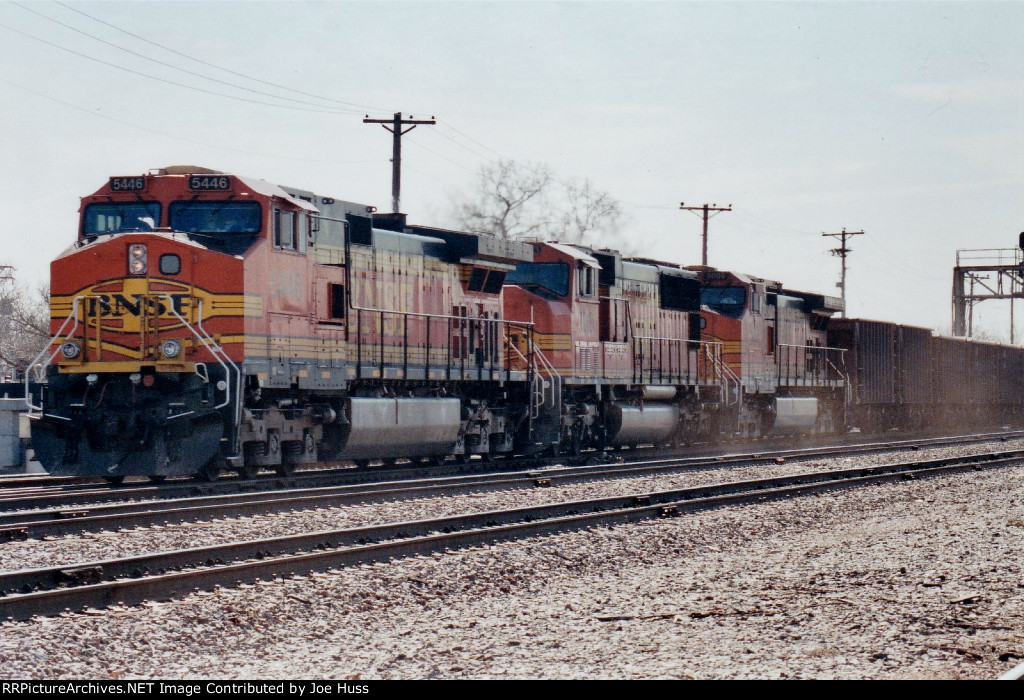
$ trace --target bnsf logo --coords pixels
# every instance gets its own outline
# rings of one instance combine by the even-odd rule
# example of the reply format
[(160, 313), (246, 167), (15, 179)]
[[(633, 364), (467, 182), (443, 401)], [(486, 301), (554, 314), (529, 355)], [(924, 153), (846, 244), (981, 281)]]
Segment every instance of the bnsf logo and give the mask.
[(193, 299), (189, 294), (169, 294), (169, 305), (167, 298), (156, 298), (152, 296), (135, 295), (129, 296), (121, 294), (102, 294), (88, 297), (86, 301), (88, 316), (93, 317), (101, 317), (122, 318), (126, 316), (139, 317), (144, 313), (148, 316), (173, 316), (169, 309), (173, 309), (178, 315), (185, 316), (191, 306)]
[(214, 296), (204, 290), (179, 284), (161, 282), (155, 289), (144, 280), (126, 279), (106, 282), (87, 288), (67, 297), (54, 297), (52, 301), (52, 317), (64, 319), (71, 311), (74, 298), (79, 298), (78, 317), (80, 322), (93, 323), (98, 319), (103, 330), (122, 333), (137, 333), (142, 331), (143, 324), (150, 328), (155, 321), (161, 330), (179, 328), (183, 325), (178, 316), (193, 324), (201, 304), (203, 315), (208, 316), (213, 307)]

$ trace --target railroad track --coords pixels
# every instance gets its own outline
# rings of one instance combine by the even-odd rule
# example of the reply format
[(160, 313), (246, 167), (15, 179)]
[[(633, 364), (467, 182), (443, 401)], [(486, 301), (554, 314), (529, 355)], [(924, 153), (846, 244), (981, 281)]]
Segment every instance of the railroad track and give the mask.
[[(176, 499), (42, 510), (31, 512), (0, 513), (0, 543), (89, 531), (111, 530), (205, 520), (220, 517), (243, 517), (388, 500), (418, 498), (459, 493), (534, 488), (589, 481), (749, 466), (788, 459), (809, 459), (851, 453), (850, 448), (833, 448), (828, 450), (815, 449), (721, 456), (713, 459), (681, 458), (628, 463), (554, 467), (523, 472), (497, 472), (446, 477), (406, 478), (391, 482), (375, 482), (323, 487), (191, 497)], [(953, 464), (979, 456), (939, 459), (932, 463)], [(1024, 456), (1024, 449), (998, 453), (1002, 457)], [(861, 446), (861, 450), (878, 449), (879, 445)]]
[(96, 479), (89, 477), (60, 477), (37, 473), (30, 474), (12, 474), (0, 476), (0, 490), (37, 487), (50, 487), (74, 484), (96, 483)]
[(1019, 464), (1024, 458), (1017, 453), (981, 455), (959, 460), (944, 459), (871, 467), (810, 472), (787, 476), (549, 504), (407, 522), (390, 523), (195, 548), (65, 566), (0, 573), (0, 618), (20, 619), (75, 610), (177, 597), (198, 589), (237, 584), (273, 577), (304, 574), (333, 568), (599, 526), (630, 523), (732, 505), (756, 503), (854, 487)]
[[(535, 460), (424, 467), (419, 469), (325, 470), (288, 477), (274, 477), (209, 484), (191, 482), (114, 488), (101, 484), (49, 490), (38, 493), (0, 493), (0, 541), (75, 531), (68, 523), (26, 528), (27, 523), (81, 519), (80, 529), (106, 527), (97, 519), (104, 515), (112, 517), (111, 527), (131, 527), (148, 522), (162, 522), (156, 514), (147, 521), (140, 515), (132, 521), (127, 514), (164, 511), (169, 523), (203, 517), (201, 508), (209, 508), (210, 515), (231, 515), (228, 510), (215, 510), (219, 506), (238, 505), (237, 515), (253, 515), (297, 508), (314, 508), (317, 504), (312, 498), (303, 505), (283, 502), (292, 497), (321, 496), (323, 505), (334, 505), (359, 499), (349, 487), (348, 500), (329, 501), (345, 490), (333, 493), (327, 490), (333, 487), (365, 486), (372, 491), (390, 482), (410, 488), (407, 496), (430, 495), (430, 487), (443, 486), (442, 480), (469, 476), (521, 474), (569, 474), (573, 467), (551, 467), (545, 462)], [(1012, 432), (868, 442), (840, 445), (725, 453), (720, 449), (705, 455), (661, 458), (628, 464), (609, 464), (608, 458), (591, 452), (574, 459), (591, 470), (577, 472), (594, 479), (599, 470), (606, 470), (610, 476), (624, 476), (626, 470), (667, 471), (759, 463), (772, 460), (858, 454), (913, 448), (935, 447), (1024, 437), (1024, 432)], [(276, 499), (283, 503), (275, 510), (270, 502)], [(243, 507), (252, 503), (252, 511), (247, 513)], [(164, 501), (167, 506), (154, 506)]]
[(997, 680), (1011, 680), (1020, 681), (1024, 680), (1024, 662), (1004, 674), (999, 676)]

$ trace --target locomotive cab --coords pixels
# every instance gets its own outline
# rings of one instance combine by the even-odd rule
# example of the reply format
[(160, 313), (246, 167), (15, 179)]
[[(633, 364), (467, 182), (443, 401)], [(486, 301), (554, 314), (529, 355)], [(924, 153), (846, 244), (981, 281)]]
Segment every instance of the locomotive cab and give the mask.
[(757, 435), (772, 431), (802, 433), (831, 430), (840, 422), (845, 403), (842, 349), (828, 347), (825, 329), (828, 319), (843, 307), (840, 299), (784, 289), (779, 282), (711, 268), (694, 267), (702, 276), (701, 300), (705, 339), (723, 344), (725, 362), (735, 379), (738, 393), (735, 411), (737, 431), (746, 435)]

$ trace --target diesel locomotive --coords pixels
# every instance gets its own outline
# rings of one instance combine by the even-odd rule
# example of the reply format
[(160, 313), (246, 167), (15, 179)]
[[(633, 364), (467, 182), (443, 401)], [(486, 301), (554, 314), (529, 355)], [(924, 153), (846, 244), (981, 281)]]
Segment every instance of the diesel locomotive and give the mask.
[(82, 201), (78, 239), (51, 264), (51, 342), (32, 365), (35, 376), (46, 380), (41, 400), (29, 398), (32, 441), (37, 457), (51, 474), (100, 476), (116, 483), (128, 476), (214, 478), (227, 468), (250, 478), (263, 468), (287, 474), (300, 465), (326, 460), (436, 462), (643, 444), (668, 444), (738, 434), (829, 432), (847, 427), (853, 414), (884, 424), (895, 412), (864, 403), (865, 353), (850, 326), (834, 325), (841, 299), (786, 289), (778, 282), (732, 272), (626, 257), (614, 250), (544, 242), (503, 240), (487, 234), (410, 225), (403, 214), (377, 214), (374, 207), (195, 166), (172, 166), (141, 175), (114, 177)]

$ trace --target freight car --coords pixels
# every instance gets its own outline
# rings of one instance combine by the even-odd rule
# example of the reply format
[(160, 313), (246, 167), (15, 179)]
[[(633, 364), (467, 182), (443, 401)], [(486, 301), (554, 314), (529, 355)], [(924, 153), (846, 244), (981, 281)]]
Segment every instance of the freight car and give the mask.
[(994, 426), (1006, 424), (1019, 425), (1024, 417), (1024, 397), (1018, 389), (1024, 372), (1024, 349), (1015, 347), (936, 335), (930, 329), (864, 319), (832, 319), (828, 328), (829, 343), (845, 350), (846, 370), (850, 379), (849, 425), (867, 432), (876, 432), (893, 429), (920, 430)]

